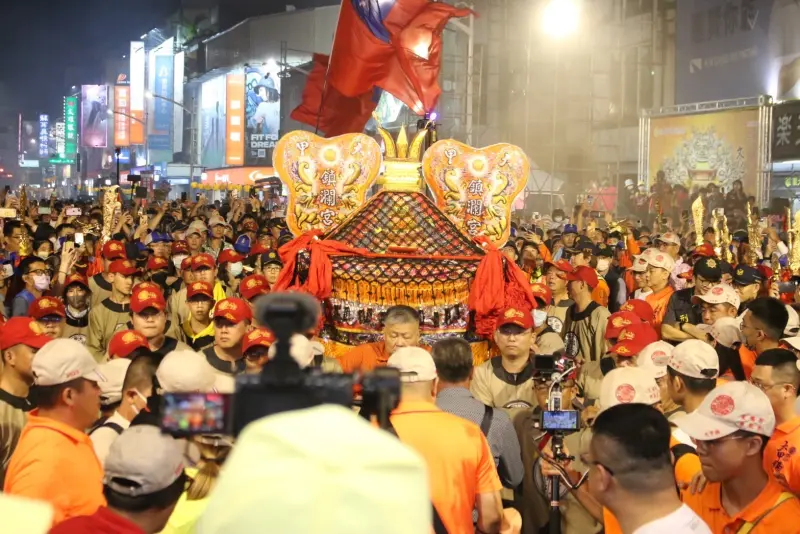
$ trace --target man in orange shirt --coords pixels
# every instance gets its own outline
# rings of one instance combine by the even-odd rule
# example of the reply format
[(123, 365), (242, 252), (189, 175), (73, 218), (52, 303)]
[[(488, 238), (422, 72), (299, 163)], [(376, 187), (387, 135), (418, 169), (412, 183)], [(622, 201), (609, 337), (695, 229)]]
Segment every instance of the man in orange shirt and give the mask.
[(39, 407), (30, 413), (16, 450), (11, 457), (4, 486), (4, 492), (14, 495), (47, 501), (54, 507), (54, 524), (71, 517), (92, 514), (106, 502), (103, 496), (103, 472), (89, 437), (84, 431), (95, 421), (100, 410), (100, 389), (96, 383), (104, 380), (93, 357), (81, 343), (68, 339), (57, 339), (45, 344), (33, 357), (32, 370), (35, 382), (35, 399)]
[(340, 357), (340, 363), (344, 372), (349, 373), (359, 370), (370, 371), (378, 367), (386, 366), (389, 359), (396, 350), (403, 347), (415, 347), (420, 345), (420, 334), (419, 315), (413, 308), (406, 306), (393, 306), (387, 310), (383, 323), (383, 341), (365, 344), (353, 348)]
[(714, 533), (754, 532), (776, 534), (797, 534), (797, 519), (800, 515), (800, 501), (769, 477), (763, 466), (764, 449), (775, 428), (775, 418), (768, 396), (754, 385), (743, 382), (728, 382), (713, 390), (695, 412), (675, 419), (676, 424), (696, 442), (703, 473), (709, 483), (698, 493), (684, 492), (683, 499), (708, 525)]
[(472, 514), (473, 508), (478, 512), (477, 530), (487, 534), (495, 534), (500, 531), (502, 514), (501, 486), (490, 447), (480, 428), (472, 422), (441, 410), (434, 403), (438, 382), (434, 361), (428, 352), (418, 347), (405, 347), (397, 350), (388, 361), (388, 366), (397, 368), (401, 372), (402, 390), (401, 401), (390, 417), (391, 425), (401, 441), (415, 450), (425, 459), (428, 469), (433, 505), (447, 531), (453, 533), (474, 532)]
[(751, 383), (766, 393), (771, 403), (776, 420), (776, 428), (767, 445), (764, 455), (764, 467), (771, 477), (793, 493), (800, 494), (800, 459), (797, 454), (800, 449), (800, 416), (796, 415), (794, 407), (800, 385), (800, 371), (797, 358), (791, 351), (784, 349), (772, 349), (764, 352), (759, 356), (750, 379)]
[(644, 300), (652, 307), (654, 314), (654, 318), (652, 324), (657, 333), (661, 334), (661, 326), (665, 316), (669, 301), (675, 291), (670, 284), (670, 277), (675, 263), (671, 256), (665, 253), (659, 252), (653, 249), (648, 249), (641, 257), (648, 263), (647, 272), (649, 288), (652, 292)]

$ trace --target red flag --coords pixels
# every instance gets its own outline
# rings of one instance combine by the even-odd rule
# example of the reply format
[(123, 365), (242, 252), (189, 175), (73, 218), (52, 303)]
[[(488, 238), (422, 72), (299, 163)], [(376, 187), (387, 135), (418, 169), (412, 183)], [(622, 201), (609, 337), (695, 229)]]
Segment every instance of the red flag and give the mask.
[(418, 13), (428, 4), (430, 0), (342, 0), (339, 18), (334, 40), (328, 77), (328, 85), (337, 89), (343, 96), (358, 97), (372, 90), (374, 86), (380, 86), (396, 65), (392, 60), (396, 52), (390, 40), (392, 34), (397, 34), (411, 22)]
[(325, 79), (328, 68), (329, 56), (314, 53), (312, 70), (309, 74), (302, 96), (302, 103), (291, 112), (291, 118), (319, 129), (329, 137), (350, 133), (362, 132), (377, 104), (377, 99), (373, 98), (374, 91), (372, 89), (358, 96), (352, 97), (345, 96), (329, 83), (325, 86)]
[(453, 18), (466, 16), (474, 12), (465, 8), (457, 8), (451, 5), (439, 2), (429, 2), (423, 8), (407, 25), (398, 32), (392, 34), (391, 39), (396, 54), (393, 60), (399, 67), (392, 69), (390, 74), (380, 86), (400, 100), (419, 115), (434, 109), (441, 91), (438, 81), (442, 51), (441, 34), (448, 21)]

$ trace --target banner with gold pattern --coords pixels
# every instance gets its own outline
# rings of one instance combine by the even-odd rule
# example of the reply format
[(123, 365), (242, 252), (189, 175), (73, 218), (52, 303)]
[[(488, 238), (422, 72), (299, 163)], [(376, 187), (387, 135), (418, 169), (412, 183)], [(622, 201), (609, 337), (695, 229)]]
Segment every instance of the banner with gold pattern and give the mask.
[(273, 166), (279, 177), (287, 187), (289, 195), (286, 219), (287, 225), (295, 236), (315, 229), (327, 232), (343, 221), (364, 203), (367, 191), (373, 184), (379, 174), (382, 158), (380, 146), (375, 140), (365, 134), (349, 134), (326, 139), (305, 131), (293, 131), (283, 136), (276, 144), (273, 157)]

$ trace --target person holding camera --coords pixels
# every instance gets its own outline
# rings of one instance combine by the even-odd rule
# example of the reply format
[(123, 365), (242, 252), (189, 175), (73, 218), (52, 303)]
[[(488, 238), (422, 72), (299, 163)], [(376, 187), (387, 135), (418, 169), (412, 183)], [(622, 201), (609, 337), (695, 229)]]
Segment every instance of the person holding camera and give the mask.
[(497, 534), (500, 530), (503, 512), (500, 491), (502, 487), (488, 441), (476, 424), (439, 409), (434, 403), (438, 382), (437, 372), (432, 356), (420, 347), (405, 347), (397, 350), (386, 364), (397, 369), (401, 372), (401, 401), (390, 417), (391, 426), (401, 442), (416, 450), (425, 460), (428, 467), (433, 506), (448, 533), (473, 532), (473, 509), (478, 509), (477, 530), (487, 534)]
[(183, 449), (175, 439), (162, 433), (157, 426), (142, 425), (126, 429), (112, 445), (106, 462), (103, 483), (103, 494), (107, 501), (107, 506), (101, 506), (94, 513), (66, 520), (51, 530), (51, 534), (66, 534), (96, 532), (112, 532), (136, 534), (156, 534), (164, 529), (189, 479), (185, 471)]

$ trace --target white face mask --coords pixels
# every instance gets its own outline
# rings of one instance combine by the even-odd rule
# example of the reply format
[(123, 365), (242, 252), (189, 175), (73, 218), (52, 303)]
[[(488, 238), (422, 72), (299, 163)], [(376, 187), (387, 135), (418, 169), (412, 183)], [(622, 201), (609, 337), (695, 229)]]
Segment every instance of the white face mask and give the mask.
[(533, 312), (534, 326), (537, 328), (541, 327), (547, 319), (547, 311), (540, 309), (534, 309)]
[(39, 291), (45, 291), (49, 289), (50, 283), (50, 275), (34, 275), (33, 277), (34, 283), (34, 287)]
[(243, 266), (242, 262), (233, 262), (228, 264), (228, 268), (229, 272), (232, 276), (237, 277), (241, 274), (243, 270)]
[(182, 255), (180, 256), (174, 256), (172, 259), (174, 265), (176, 269), (180, 269), (183, 262), (188, 256), (184, 256)]

